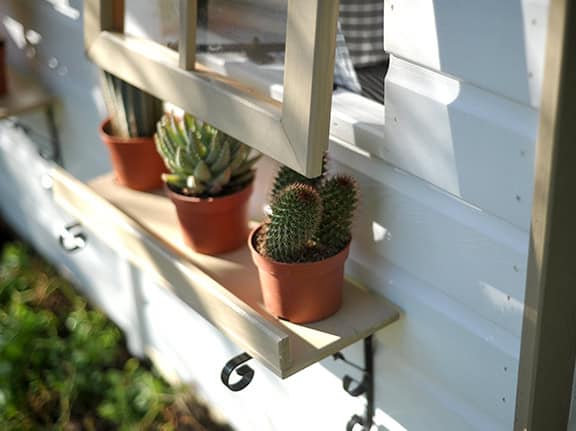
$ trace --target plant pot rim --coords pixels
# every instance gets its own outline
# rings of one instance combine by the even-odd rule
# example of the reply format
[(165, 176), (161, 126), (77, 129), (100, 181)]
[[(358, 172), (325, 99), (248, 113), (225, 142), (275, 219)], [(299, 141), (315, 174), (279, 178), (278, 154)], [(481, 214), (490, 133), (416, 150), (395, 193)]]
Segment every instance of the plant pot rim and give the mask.
[(147, 137), (121, 137), (113, 135), (109, 133), (109, 129), (111, 124), (111, 117), (108, 116), (100, 123), (99, 130), (101, 136), (104, 141), (109, 141), (115, 144), (126, 144), (130, 145), (137, 144), (150, 144), (151, 140), (153, 143), (153, 136)]
[(164, 189), (169, 197), (184, 202), (201, 204), (204, 203), (223, 202), (227, 200), (233, 200), (246, 193), (251, 191), (253, 187), (253, 180), (252, 180), (242, 188), (233, 193), (221, 196), (213, 197), (208, 197), (204, 198), (192, 196), (188, 196), (174, 191), (164, 182)]
[(324, 267), (326, 272), (339, 265), (348, 258), (350, 249), (351, 239), (343, 249), (336, 254), (327, 258), (321, 260), (310, 262), (299, 262), (289, 263), (276, 261), (259, 253), (254, 246), (253, 240), (255, 236), (264, 224), (261, 223), (250, 232), (248, 239), (248, 245), (255, 263), (259, 268), (273, 274), (282, 272), (303, 271), (301, 272), (312, 271), (317, 271), (319, 267)]

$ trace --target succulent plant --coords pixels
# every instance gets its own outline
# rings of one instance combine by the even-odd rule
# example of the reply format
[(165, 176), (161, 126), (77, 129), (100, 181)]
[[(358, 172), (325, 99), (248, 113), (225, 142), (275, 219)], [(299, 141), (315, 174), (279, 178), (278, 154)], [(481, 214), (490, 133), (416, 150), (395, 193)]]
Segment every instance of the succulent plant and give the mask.
[(154, 133), (156, 124), (163, 114), (163, 104), (161, 100), (131, 85), (117, 77), (107, 72), (102, 71), (101, 76), (102, 90), (107, 110), (111, 119), (111, 131), (114, 136), (127, 138), (128, 137), (151, 137)]
[(278, 195), (272, 204), (272, 213), (266, 227), (263, 245), (264, 253), (276, 261), (285, 262), (296, 262), (306, 255), (307, 250), (318, 229), (322, 215), (322, 203), (318, 191), (310, 185), (300, 183), (296, 183), (288, 186)]
[(357, 203), (357, 185), (355, 180), (351, 176), (338, 175), (325, 181), (321, 186), (319, 190), (323, 205), (322, 219), (317, 234), (317, 242), (325, 247), (330, 252), (336, 253), (341, 250), (347, 245), (351, 238), (351, 230), (354, 213)]
[(321, 260), (339, 253), (350, 242), (352, 221), (357, 202), (357, 183), (352, 177), (340, 175), (326, 179), (326, 158), (324, 158), (322, 174), (319, 178), (308, 179), (284, 166), (280, 169), (274, 183), (269, 217), (258, 233), (255, 246), (260, 253), (276, 261), (289, 263)]
[(290, 184), (297, 183), (307, 184), (317, 188), (325, 176), (326, 172), (327, 159), (325, 155), (322, 160), (322, 172), (320, 176), (312, 178), (306, 177), (291, 169), (286, 166), (281, 166), (275, 178), (271, 194), (272, 200)]
[(176, 191), (184, 195), (206, 197), (228, 194), (241, 189), (251, 182), (254, 176), (254, 165), (261, 155), (250, 158), (250, 148), (206, 123), (198, 120), (186, 113), (180, 120), (172, 114), (165, 114), (157, 125), (157, 132), (154, 137), (157, 149), (171, 173), (163, 175), (163, 180)]

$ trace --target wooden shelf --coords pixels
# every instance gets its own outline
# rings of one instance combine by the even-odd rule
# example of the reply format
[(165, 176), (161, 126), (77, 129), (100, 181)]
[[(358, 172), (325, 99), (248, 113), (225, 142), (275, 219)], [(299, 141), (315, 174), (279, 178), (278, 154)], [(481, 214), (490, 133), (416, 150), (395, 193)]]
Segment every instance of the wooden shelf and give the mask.
[(54, 98), (48, 93), (37, 83), (31, 79), (9, 70), (8, 73), (8, 93), (0, 98), (0, 120), (8, 117), (17, 115), (48, 106), (53, 102)]
[(344, 291), (344, 305), (336, 315), (317, 323), (300, 325), (277, 319), (269, 315), (263, 307), (259, 286), (257, 271), (253, 264), (247, 247), (218, 257), (202, 255), (191, 251), (182, 241), (173, 205), (161, 192), (153, 193), (136, 192), (116, 185), (111, 175), (101, 177), (85, 185), (56, 167), (53, 174), (55, 200), (68, 212), (82, 222), (87, 229), (106, 240), (108, 244), (136, 265), (154, 276), (160, 283), (173, 291), (177, 296), (229, 337), (243, 349), (264, 364), (279, 376), (285, 378), (367, 336), (398, 319), (399, 314), (395, 307), (383, 298), (347, 280)]

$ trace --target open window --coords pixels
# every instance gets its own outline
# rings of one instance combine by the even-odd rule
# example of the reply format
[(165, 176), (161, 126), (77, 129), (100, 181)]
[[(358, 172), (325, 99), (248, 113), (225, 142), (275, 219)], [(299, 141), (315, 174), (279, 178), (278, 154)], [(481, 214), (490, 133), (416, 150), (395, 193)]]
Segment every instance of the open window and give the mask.
[[(125, 0), (85, 0), (85, 44), (88, 55), (99, 67), (160, 98), (176, 105), (297, 171), (309, 176), (320, 175), (322, 156), (328, 145), (338, 11), (338, 2), (315, 0), (287, 0), (285, 46), (278, 57), (283, 59), (283, 93), (281, 102), (251, 85), (219, 73), (197, 62), (197, 55), (211, 46), (209, 41), (197, 44), (198, 22), (203, 23), (203, 15), (210, 2), (191, 0), (179, 0), (179, 29), (178, 52), (151, 40), (124, 34)], [(239, 45), (252, 43), (259, 51), (269, 49), (268, 42), (227, 38)], [(246, 0), (242, 2), (221, 2), (231, 4), (245, 3), (246, 7), (258, 2)], [(205, 22), (204, 32), (207, 37), (211, 30), (209, 22)]]

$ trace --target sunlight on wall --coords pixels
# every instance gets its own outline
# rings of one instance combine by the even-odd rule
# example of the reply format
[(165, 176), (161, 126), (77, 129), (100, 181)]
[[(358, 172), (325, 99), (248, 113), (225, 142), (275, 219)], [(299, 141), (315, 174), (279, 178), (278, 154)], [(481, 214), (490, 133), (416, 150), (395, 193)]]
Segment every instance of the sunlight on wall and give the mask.
[(75, 20), (79, 19), (80, 15), (80, 11), (70, 5), (70, 0), (44, 0), (53, 5), (54, 10), (58, 12), (63, 15)]
[(510, 311), (516, 313), (522, 314), (523, 310), (523, 303), (498, 289), (483, 281), (479, 281), (478, 283), (482, 290), (484, 294), (497, 308), (503, 311)]

